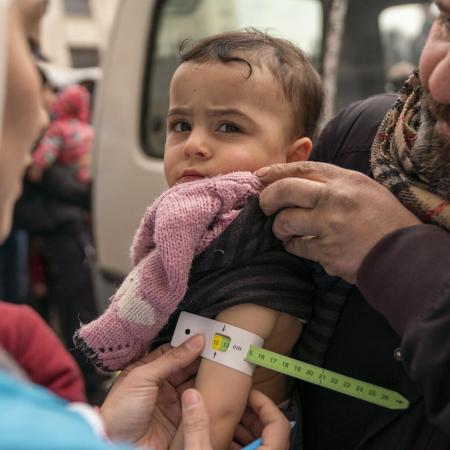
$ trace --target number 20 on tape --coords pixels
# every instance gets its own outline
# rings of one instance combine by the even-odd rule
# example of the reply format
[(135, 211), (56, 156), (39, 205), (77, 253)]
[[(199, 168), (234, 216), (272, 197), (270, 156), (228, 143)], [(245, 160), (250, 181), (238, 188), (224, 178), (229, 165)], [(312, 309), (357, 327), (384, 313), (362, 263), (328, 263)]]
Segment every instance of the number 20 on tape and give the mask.
[(363, 400), (391, 409), (404, 409), (408, 408), (409, 404), (408, 400), (398, 393), (394, 391), (331, 371), (266, 350), (252, 345), (245, 359), (249, 362), (287, 375), (305, 381)]

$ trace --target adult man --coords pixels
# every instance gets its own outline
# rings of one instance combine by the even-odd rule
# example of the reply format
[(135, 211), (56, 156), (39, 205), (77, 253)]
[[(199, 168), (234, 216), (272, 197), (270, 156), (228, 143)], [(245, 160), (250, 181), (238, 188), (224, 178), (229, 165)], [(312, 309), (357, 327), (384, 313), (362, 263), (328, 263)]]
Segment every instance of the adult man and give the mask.
[[(400, 391), (411, 401), (407, 411), (389, 411), (322, 389), (299, 383), (298, 390), (301, 394), (304, 425), (303, 435), (306, 449), (448, 449), (450, 443), (450, 219), (450, 0), (437, 0), (436, 4), (440, 12), (433, 25), (421, 58), (418, 76), (412, 76), (403, 88), (396, 104), (391, 96), (377, 97), (352, 105), (331, 121), (322, 134), (311, 158), (315, 162), (273, 166), (259, 171), (262, 180), (270, 184), (261, 195), (261, 207), (268, 214), (279, 211), (273, 227), (275, 234), (285, 242), (286, 249), (294, 254), (320, 262), (327, 271), (357, 285), (348, 296), (324, 364), (327, 368)], [(358, 172), (374, 176), (377, 182)], [(317, 161), (332, 163), (342, 167), (331, 166)]]

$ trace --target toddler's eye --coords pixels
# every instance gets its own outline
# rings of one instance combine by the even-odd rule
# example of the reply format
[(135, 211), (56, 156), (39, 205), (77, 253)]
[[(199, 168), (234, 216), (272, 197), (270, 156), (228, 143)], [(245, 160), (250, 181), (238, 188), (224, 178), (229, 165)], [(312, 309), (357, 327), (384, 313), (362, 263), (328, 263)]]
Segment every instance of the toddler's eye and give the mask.
[(232, 124), (228, 123), (224, 123), (219, 126), (218, 130), (225, 133), (237, 133), (241, 132), (240, 128)]
[(174, 131), (179, 132), (183, 132), (190, 131), (191, 129), (191, 127), (189, 123), (185, 121), (179, 121), (174, 123), (173, 123), (171, 127)]

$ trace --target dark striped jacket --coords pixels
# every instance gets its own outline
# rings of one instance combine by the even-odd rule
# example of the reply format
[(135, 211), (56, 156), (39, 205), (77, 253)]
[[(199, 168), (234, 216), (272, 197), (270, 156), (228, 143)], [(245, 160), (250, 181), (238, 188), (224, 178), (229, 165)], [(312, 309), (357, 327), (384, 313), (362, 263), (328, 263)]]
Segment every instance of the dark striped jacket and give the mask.
[(194, 260), (190, 276), (189, 286), (187, 294), (157, 339), (152, 343), (153, 347), (170, 340), (180, 312), (185, 311), (211, 318), (215, 317), (221, 311), (235, 305), (245, 303), (253, 303), (290, 314), (306, 322), (297, 350), (301, 358), (315, 364), (321, 364), (347, 293), (349, 285), (334, 277), (328, 276), (318, 264), (293, 256), (285, 251), (281, 243), (272, 232), (273, 217), (267, 218), (260, 208), (257, 198), (252, 198), (232, 224), (213, 242), (209, 248)]

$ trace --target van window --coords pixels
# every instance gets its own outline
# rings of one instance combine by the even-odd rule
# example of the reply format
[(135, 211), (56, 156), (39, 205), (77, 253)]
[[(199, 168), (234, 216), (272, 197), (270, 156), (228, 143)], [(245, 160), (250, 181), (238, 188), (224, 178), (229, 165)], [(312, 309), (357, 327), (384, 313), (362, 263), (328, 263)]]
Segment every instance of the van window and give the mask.
[[(433, 21), (437, 13), (436, 5), (411, 3), (403, 5), (390, 7), (383, 10), (379, 16), (379, 25), (381, 37), (384, 69), (386, 76), (386, 90), (389, 92), (398, 92), (404, 82), (418, 64), (421, 52)], [(403, 24), (408, 23), (407, 27)]]
[(261, 30), (266, 30), (276, 36), (291, 40), (303, 49), (316, 65), (320, 61), (322, 44), (323, 26), (323, 14), (321, 0), (226, 0), (167, 0), (160, 6), (153, 34), (149, 39), (150, 47), (146, 85), (146, 97), (143, 110), (142, 131), (143, 149), (149, 155), (156, 158), (162, 158), (164, 149), (166, 113), (168, 106), (170, 79), (178, 64), (178, 45), (185, 39), (196, 39), (221, 32), (241, 29), (247, 27), (255, 27)]

